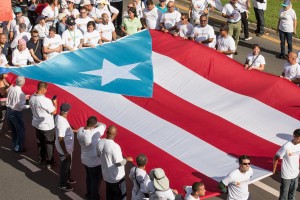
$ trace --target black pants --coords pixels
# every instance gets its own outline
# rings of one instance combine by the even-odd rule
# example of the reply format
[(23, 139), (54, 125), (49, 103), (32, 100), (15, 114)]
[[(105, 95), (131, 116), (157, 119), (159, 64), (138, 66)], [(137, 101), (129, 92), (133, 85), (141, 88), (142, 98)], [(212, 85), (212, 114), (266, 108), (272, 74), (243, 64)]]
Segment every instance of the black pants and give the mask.
[(60, 167), (60, 186), (66, 186), (68, 183), (69, 177), (70, 179), (71, 169), (72, 158), (71, 156), (69, 157), (63, 156), (65, 155), (60, 155), (61, 164)]
[(103, 178), (102, 175), (101, 165), (93, 167), (89, 167), (85, 166), (86, 174), (86, 187), (87, 192), (85, 196), (87, 200), (99, 200), (100, 198), (99, 192), (100, 184)]
[(116, 183), (110, 183), (106, 182), (106, 200), (126, 200), (126, 186), (125, 177), (118, 182)]
[(264, 34), (264, 10), (260, 9), (254, 8), (256, 20), (257, 20), (257, 28), (255, 32), (258, 34)]
[(241, 21), (243, 25), (244, 37), (247, 38), (249, 37), (249, 31), (248, 24), (248, 20), (246, 11), (244, 12), (242, 12), (241, 15)]
[(110, 2), (111, 6), (112, 6), (118, 9), (119, 11), (119, 13), (117, 17), (113, 23), (114, 23), (116, 27), (121, 29), (122, 20), (123, 12), (123, 1), (119, 1), (121, 2)]
[(38, 150), (39, 157), (40, 161), (46, 161), (47, 164), (53, 164), (54, 160), (53, 156), (54, 150), (55, 134), (55, 130), (54, 128), (51, 130), (47, 130), (47, 131), (36, 129), (36, 133)]

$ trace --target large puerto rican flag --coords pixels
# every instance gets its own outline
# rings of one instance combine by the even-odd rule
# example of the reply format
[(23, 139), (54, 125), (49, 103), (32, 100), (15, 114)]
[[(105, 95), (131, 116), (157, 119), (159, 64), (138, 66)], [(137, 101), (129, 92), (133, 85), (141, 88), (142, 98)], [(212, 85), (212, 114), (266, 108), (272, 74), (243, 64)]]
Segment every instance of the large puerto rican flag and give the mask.
[[(73, 53), (66, 53), (36, 66), (31, 66), (20, 69), (10, 69), (16, 74), (22, 74), (33, 79), (51, 81), (56, 84), (50, 84), (47, 95), (51, 97), (57, 94), (59, 103), (68, 102), (73, 106), (68, 120), (75, 127), (83, 126), (88, 116), (95, 115), (102, 122), (108, 125), (115, 124), (119, 129), (117, 140), (123, 151), (124, 155), (136, 156), (141, 153), (145, 153), (149, 159), (148, 169), (159, 167), (163, 168), (170, 180), (171, 187), (180, 189), (184, 185), (190, 185), (194, 182), (200, 180), (204, 182), (208, 191), (206, 196), (212, 196), (218, 194), (217, 183), (232, 170), (238, 167), (237, 159), (242, 153), (250, 156), (254, 174), (252, 182), (271, 175), (272, 163), (272, 158), (281, 145), (291, 138), (294, 130), (299, 127), (300, 99), (300, 92), (298, 87), (286, 80), (272, 75), (255, 71), (245, 71), (241, 64), (213, 50), (190, 41), (185, 41), (157, 31), (143, 31), (137, 34), (125, 38), (114, 43), (91, 49), (80, 50)], [(24, 88), (25, 93), (32, 94), (36, 89), (37, 81), (28, 79)]]

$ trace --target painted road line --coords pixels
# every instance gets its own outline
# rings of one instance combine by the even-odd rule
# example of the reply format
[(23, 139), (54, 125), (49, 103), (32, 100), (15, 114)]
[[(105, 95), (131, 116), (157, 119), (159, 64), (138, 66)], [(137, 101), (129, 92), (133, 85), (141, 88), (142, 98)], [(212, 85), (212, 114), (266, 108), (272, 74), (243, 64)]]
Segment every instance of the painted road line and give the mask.
[(256, 182), (252, 184), (255, 185), (260, 188), (272, 194), (277, 197), (279, 197), (279, 191), (278, 191), (271, 187), (259, 181)]
[(65, 194), (71, 198), (71, 199), (76, 200), (83, 200), (83, 198), (82, 198), (78, 195), (75, 193), (71, 191), (72, 192), (66, 192)]
[[(263, 35), (262, 38), (264, 38), (270, 41), (275, 42), (275, 43), (280, 44), (280, 40), (274, 38), (266, 35)], [(189, 10), (189, 8), (181, 5), (176, 5), (176, 7), (182, 10), (187, 11)], [(224, 21), (220, 19), (216, 18), (212, 16), (209, 17), (214, 19), (213, 20), (220, 22), (220, 23), (224, 23)], [(298, 50), (300, 50), (300, 47), (298, 46), (293, 45), (293, 49)]]
[(37, 167), (25, 159), (22, 159), (18, 160), (18, 161), (33, 172), (36, 172), (41, 170), (41, 169)]
[(34, 163), (38, 164), (38, 162), (34, 160), (29, 157), (25, 156), (26, 155), (21, 154), (21, 156), (27, 159), (28, 160), (29, 160)]
[(10, 151), (12, 150), (6, 147), (1, 146), (1, 148), (6, 150)]

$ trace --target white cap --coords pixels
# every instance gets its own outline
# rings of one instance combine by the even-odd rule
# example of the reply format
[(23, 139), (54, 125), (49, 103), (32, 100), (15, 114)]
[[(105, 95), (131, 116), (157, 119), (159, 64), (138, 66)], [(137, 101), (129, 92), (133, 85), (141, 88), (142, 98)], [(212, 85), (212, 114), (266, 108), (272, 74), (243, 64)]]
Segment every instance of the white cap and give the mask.
[(82, 4), (79, 6), (82, 6), (91, 5), (91, 4), (90, 0), (84, 0)]

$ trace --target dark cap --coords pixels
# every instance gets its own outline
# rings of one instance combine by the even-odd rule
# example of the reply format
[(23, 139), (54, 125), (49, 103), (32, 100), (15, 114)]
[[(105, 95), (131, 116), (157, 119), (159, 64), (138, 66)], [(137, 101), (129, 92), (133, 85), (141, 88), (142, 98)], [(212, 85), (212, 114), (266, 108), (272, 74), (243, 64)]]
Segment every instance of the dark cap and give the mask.
[(47, 16), (42, 15), (38, 16), (38, 18), (36, 19), (36, 23), (38, 23), (42, 20), (47, 18), (45, 17)]
[(61, 104), (60, 108), (60, 112), (64, 112), (65, 113), (69, 111), (71, 107), (70, 104), (66, 103), (62, 103), (64, 104)]
[(281, 6), (286, 7), (291, 5), (291, 1), (290, 0), (286, 0), (282, 3), (284, 4), (281, 4)]
[(66, 21), (66, 23), (67, 25), (72, 26), (76, 24), (75, 21), (76, 20), (72, 17), (68, 17)]

